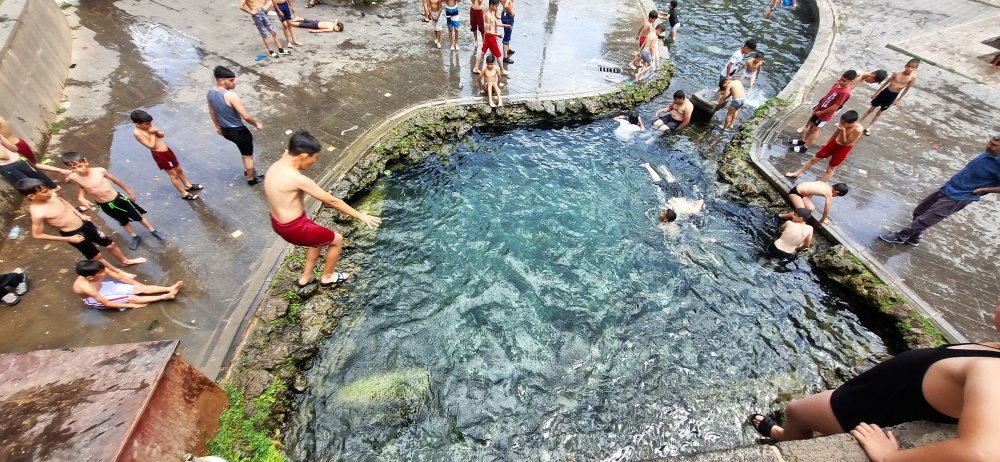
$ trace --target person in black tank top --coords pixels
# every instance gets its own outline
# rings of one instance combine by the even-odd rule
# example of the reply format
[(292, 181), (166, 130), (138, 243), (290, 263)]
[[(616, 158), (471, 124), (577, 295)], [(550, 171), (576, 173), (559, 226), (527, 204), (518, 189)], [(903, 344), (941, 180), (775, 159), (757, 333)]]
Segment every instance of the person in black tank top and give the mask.
[[(879, 364), (835, 389), (792, 401), (787, 408), (785, 426), (777, 426), (770, 417), (759, 414), (751, 414), (750, 423), (761, 435), (776, 441), (785, 441), (810, 438), (817, 434), (827, 435), (850, 431), (873, 461), (917, 460), (1000, 460), (1000, 440), (994, 435), (1000, 426), (1000, 343), (950, 345), (907, 351)], [(894, 436), (880, 428), (918, 420), (925, 420), (942, 423), (961, 423), (958, 430), (958, 438), (900, 451)], [(1000, 300), (994, 314), (995, 327), (1000, 331)]]

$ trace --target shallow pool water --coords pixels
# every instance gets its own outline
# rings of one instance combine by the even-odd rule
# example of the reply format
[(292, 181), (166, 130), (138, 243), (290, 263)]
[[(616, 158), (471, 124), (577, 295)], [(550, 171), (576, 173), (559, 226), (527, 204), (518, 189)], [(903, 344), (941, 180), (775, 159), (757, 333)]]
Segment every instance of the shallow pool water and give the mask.
[[(380, 180), (360, 206), (378, 209), (384, 221), (375, 241), (347, 251), (348, 258), (364, 259), (363, 271), (352, 280), (347, 302), (356, 309), (327, 341), (309, 374), (310, 387), (300, 400), (285, 442), (294, 460), (632, 460), (747, 444), (753, 432), (741, 424), (749, 411), (767, 409), (775, 400), (812, 391), (865, 367), (886, 348), (811, 271), (804, 258), (784, 268), (759, 257), (778, 223), (771, 215), (722, 199), (726, 186), (716, 182), (714, 157), (729, 136), (710, 125), (694, 126), (678, 138), (653, 139), (646, 133), (624, 143), (610, 135), (617, 123), (603, 120), (581, 126), (476, 133), (456, 144), (446, 155), (433, 156), (415, 166), (393, 166), (392, 175)], [(672, 50), (680, 75), (671, 90), (713, 83), (719, 66), (744, 39), (705, 28), (770, 30), (794, 35), (770, 51), (776, 63), (759, 83), (760, 100), (772, 95), (789, 79), (809, 48), (809, 26), (787, 12), (769, 25), (757, 25), (764, 1), (749, 2), (691, 2), (682, 12), (682, 39)], [(664, 228), (656, 217), (666, 197), (640, 165), (646, 161), (672, 171), (685, 195), (706, 200), (705, 211)], [(667, 95), (641, 109), (647, 113), (669, 100)]]

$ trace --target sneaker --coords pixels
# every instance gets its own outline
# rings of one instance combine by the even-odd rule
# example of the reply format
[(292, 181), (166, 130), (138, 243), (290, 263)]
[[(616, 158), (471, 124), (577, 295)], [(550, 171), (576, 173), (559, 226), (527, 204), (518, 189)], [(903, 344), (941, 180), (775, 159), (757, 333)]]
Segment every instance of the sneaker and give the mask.
[(507, 57), (503, 59), (503, 62), (506, 64), (513, 64), (514, 62), (513, 60), (508, 57)]
[(22, 282), (18, 284), (15, 288), (14, 293), (19, 296), (27, 293), (29, 289), (27, 282), (27, 276), (21, 268), (17, 268), (13, 271), (16, 273), (22, 274)]
[(808, 148), (804, 146), (798, 145), (800, 146), (793, 146), (791, 150), (795, 152), (802, 153), (806, 153), (808, 150)]
[(291, 53), (291, 51), (283, 48), (279, 48), (278, 50), (278, 54), (284, 56), (290, 55)]
[(253, 186), (260, 183), (264, 180), (264, 175), (258, 175), (252, 179), (247, 181), (248, 186)]
[(0, 297), (0, 302), (7, 306), (12, 306), (16, 305), (20, 302), (21, 298), (13, 293), (8, 293), (1, 298)]
[(441, 48), (441, 42), (439, 40), (435, 40), (434, 45), (435, 43), (436, 48)]
[(507, 56), (511, 56), (511, 55), (515, 54), (515, 51), (511, 49), (507, 51)]
[(800, 139), (791, 139), (789, 143), (793, 146), (801, 146), (805, 144), (804, 140)]
[(906, 240), (905, 243), (909, 245), (914, 247), (919, 246), (921, 239), (920, 237), (916, 236), (912, 236)]
[(891, 233), (886, 233), (879, 235), (880, 239), (886, 242), (894, 244), (902, 244), (908, 242), (901, 238), (898, 233), (890, 232)]
[(160, 240), (164, 240), (165, 238), (165, 234), (158, 230), (151, 231), (151, 233), (154, 237), (155, 237)]
[(269, 51), (268, 56), (270, 56), (272, 58), (277, 58), (280, 56), (277, 52), (273, 51)]
[(133, 251), (138, 249), (139, 246), (141, 241), (141, 237), (137, 235), (131, 237), (128, 244), (128, 248)]

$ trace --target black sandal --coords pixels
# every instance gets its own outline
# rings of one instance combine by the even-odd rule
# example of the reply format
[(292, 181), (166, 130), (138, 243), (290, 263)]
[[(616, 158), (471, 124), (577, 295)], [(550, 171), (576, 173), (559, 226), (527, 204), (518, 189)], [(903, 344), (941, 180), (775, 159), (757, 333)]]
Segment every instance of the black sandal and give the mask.
[[(748, 421), (753, 428), (762, 436), (767, 439), (771, 439), (771, 431), (776, 424), (770, 417), (760, 414), (750, 414)], [(757, 416), (761, 418), (759, 424), (754, 425), (754, 420)]]
[(188, 193), (180, 197), (185, 200), (192, 201), (196, 200), (200, 197), (198, 195), (190, 193)]

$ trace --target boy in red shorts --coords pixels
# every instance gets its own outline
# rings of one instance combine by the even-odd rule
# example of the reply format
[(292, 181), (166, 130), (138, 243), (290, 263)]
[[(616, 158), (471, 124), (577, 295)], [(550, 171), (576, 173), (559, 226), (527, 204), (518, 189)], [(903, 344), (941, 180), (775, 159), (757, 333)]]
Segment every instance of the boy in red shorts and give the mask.
[(301, 276), (295, 284), (301, 288), (317, 282), (313, 272), (323, 246), (328, 246), (323, 267), (323, 273), (319, 283), (325, 288), (349, 279), (349, 274), (334, 271), (343, 247), (343, 237), (317, 224), (305, 215), (304, 194), (308, 194), (339, 211), (360, 220), (370, 228), (377, 228), (381, 222), (380, 218), (359, 212), (342, 200), (333, 196), (301, 173), (316, 163), (321, 147), (320, 142), (306, 131), (298, 131), (291, 136), (288, 147), (279, 160), (272, 164), (265, 176), (264, 187), (268, 202), (272, 229), (290, 244), (309, 247)]
[(497, 16), (499, 0), (489, 0), (489, 9), (486, 13), (485, 20), (485, 27), (483, 45), (481, 51), (477, 56), (472, 72), (476, 74), (480, 74), (480, 66), (488, 50), (497, 60), (498, 67), (500, 68), (500, 74), (504, 76), (508, 75), (504, 68), (503, 61), (503, 56), (498, 41), (498, 37), (502, 37), (504, 33), (496, 33), (497, 27), (509, 28), (511, 26), (504, 24), (498, 24)]
[(474, 40), (474, 44), (473, 51), (479, 48), (480, 37), (485, 35), (485, 23), (483, 5), (483, 0), (472, 0), (470, 11), (470, 27)]
[(153, 159), (158, 167), (169, 175), (172, 185), (178, 190), (183, 200), (198, 200), (198, 195), (192, 192), (203, 189), (203, 185), (189, 183), (174, 153), (165, 143), (163, 139), (165, 133), (151, 124), (153, 119), (147, 112), (140, 110), (135, 110), (129, 115), (135, 126), (132, 134), (141, 144), (150, 149)]
[(859, 74), (853, 69), (844, 72), (828, 92), (811, 110), (810, 117), (805, 125), (797, 130), (798, 134), (804, 132), (802, 139), (792, 139), (790, 143), (794, 152), (805, 153), (818, 136), (820, 129), (828, 122), (832, 120), (835, 114), (847, 101), (851, 97), (852, 83)]
[(817, 163), (826, 158), (831, 158), (825, 173), (818, 181), (826, 182), (831, 179), (839, 165), (845, 160), (857, 141), (863, 133), (863, 127), (858, 122), (859, 114), (853, 110), (849, 110), (842, 115), (837, 126), (837, 131), (831, 136), (826, 144), (817, 152), (815, 156), (796, 171), (784, 174), (789, 178), (796, 178)]

